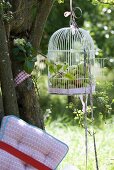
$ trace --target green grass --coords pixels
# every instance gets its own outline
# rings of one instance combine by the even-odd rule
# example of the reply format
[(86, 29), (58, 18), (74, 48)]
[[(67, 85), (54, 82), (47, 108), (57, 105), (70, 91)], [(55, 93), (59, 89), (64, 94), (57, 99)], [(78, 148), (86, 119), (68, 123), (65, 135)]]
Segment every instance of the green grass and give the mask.
[[(76, 126), (68, 126), (64, 124), (64, 125), (60, 123), (57, 120), (49, 125), (46, 126), (46, 128), (47, 132), (66, 143), (69, 147), (69, 152), (61, 163), (58, 168), (58, 170), (63, 170), (65, 166), (72, 165), (76, 168), (73, 170), (77, 170), (77, 169), (81, 170), (85, 170), (85, 144), (84, 129), (81, 128)], [(96, 141), (98, 158), (99, 166), (99, 170), (114, 170), (114, 119), (110, 120), (112, 121), (107, 121), (106, 125), (105, 123), (102, 129), (95, 129), (96, 133)], [(92, 136), (88, 135), (88, 170), (96, 170), (95, 162), (93, 145), (93, 141)]]

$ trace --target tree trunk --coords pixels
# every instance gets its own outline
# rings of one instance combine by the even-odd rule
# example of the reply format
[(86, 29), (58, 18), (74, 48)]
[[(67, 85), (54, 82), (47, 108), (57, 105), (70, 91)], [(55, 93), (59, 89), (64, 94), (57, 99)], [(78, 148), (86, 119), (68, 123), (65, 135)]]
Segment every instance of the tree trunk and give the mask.
[[(31, 42), (34, 48), (38, 49), (39, 48), (45, 23), (46, 21), (52, 6), (54, 0), (30, 0), (32, 1), (27, 0), (23, 1), (24, 0), (17, 0), (15, 1), (9, 0), (12, 6), (13, 17), (14, 17), (12, 21), (11, 21), (9, 26), (8, 24), (6, 28), (7, 32), (7, 35), (9, 35), (9, 39), (11, 43), (9, 43), (9, 50), (8, 52), (8, 47), (7, 43), (6, 34), (3, 22), (0, 17), (0, 64), (1, 84), (2, 88), (3, 102), (4, 110), (5, 114), (13, 114), (18, 115), (18, 110), (17, 103), (18, 100), (19, 112), (20, 116), (22, 119), (43, 129), (44, 127), (43, 119), (43, 115), (42, 115), (39, 103), (39, 99), (35, 92), (35, 88), (31, 77), (30, 77), (16, 87), (17, 96), (17, 100), (16, 102), (16, 97), (13, 80), (12, 73), (13, 70), (13, 74), (14, 78), (16, 77), (19, 72), (23, 70), (22, 66), (19, 62), (13, 61), (12, 54), (12, 43), (13, 39), (18, 38), (25, 38), (26, 40)], [(12, 62), (12, 70), (11, 69), (11, 64), (10, 59), (11, 58)], [(10, 57), (9, 59), (9, 53), (10, 51)]]
[(13, 114), (18, 116), (19, 115), (17, 101), (15, 90), (13, 79), (11, 66), (11, 62), (9, 57), (8, 44), (6, 36), (6, 33), (4, 23), (2, 19), (3, 14), (0, 8), (0, 72), (1, 86), (3, 102), (4, 111), (6, 115), (9, 114)]
[[(16, 87), (17, 97), (18, 97), (18, 101), (20, 116), (22, 119), (29, 123), (37, 126), (43, 129), (44, 129), (43, 115), (41, 112), (39, 101), (39, 99), (36, 93), (35, 92), (35, 88), (31, 77), (30, 77), (22, 83)], [(27, 18), (23, 16), (23, 23), (26, 23), (24, 26), (20, 27), (15, 29), (15, 27), (18, 27), (18, 25), (13, 27), (11, 25), (11, 36), (14, 37), (23, 37), (25, 38), (32, 43), (33, 47), (37, 50), (39, 47), (45, 23), (51, 9), (53, 2), (54, 1), (48, 0), (41, 0), (37, 5), (35, 8), (36, 12), (36, 16), (33, 18), (36, 20), (30, 21), (33, 23), (27, 23)], [(14, 77), (21, 71), (23, 70), (22, 65), (20, 65), (17, 62), (13, 61), (12, 63), (13, 69), (13, 73)], [(29, 6), (27, 6), (27, 4), (29, 5), (26, 0), (26, 6), (24, 13), (28, 14), (28, 18), (31, 18), (30, 14), (32, 13), (28, 12)], [(16, 11), (16, 9), (14, 9), (14, 5), (12, 2), (13, 10)], [(19, 5), (21, 6), (25, 6), (25, 4), (21, 4)], [(19, 11), (18, 5), (17, 8)], [(26, 33), (29, 32), (29, 35)], [(33, 0), (34, 2), (36, 1), (34, 0)], [(24, 2), (22, 1), (24, 3), (25, 3), (25, 0)], [(18, 30), (19, 32), (19, 33), (17, 32)], [(22, 27), (22, 31), (21, 29)]]
[(44, 129), (43, 114), (42, 116), (41, 111), (39, 103), (39, 99), (35, 92), (35, 88), (33, 82), (32, 83), (32, 79), (31, 77), (27, 79), (17, 87), (16, 87), (18, 99), (19, 110), (20, 112), (20, 117), (27, 122), (34, 125), (39, 127), (40, 128)]
[(40, 5), (39, 11), (36, 16), (36, 21), (35, 19), (34, 25), (31, 31), (31, 36), (30, 36), (32, 44), (33, 44), (34, 48), (38, 49), (39, 48), (42, 36), (45, 24), (45, 23), (50, 12), (52, 8), (54, 1), (55, 0), (41, 0)]

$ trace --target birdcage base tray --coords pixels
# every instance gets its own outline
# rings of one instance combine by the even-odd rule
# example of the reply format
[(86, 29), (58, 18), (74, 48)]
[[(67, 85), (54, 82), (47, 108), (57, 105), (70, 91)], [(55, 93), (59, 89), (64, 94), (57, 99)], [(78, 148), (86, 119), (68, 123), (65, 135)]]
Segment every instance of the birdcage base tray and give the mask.
[[(54, 94), (69, 95), (84, 94), (90, 94), (91, 90), (91, 87), (89, 86), (88, 85), (85, 89), (85, 87), (75, 88), (66, 89), (58, 88), (51, 88), (49, 87), (48, 91), (49, 89), (49, 93)], [(95, 92), (95, 85), (92, 85), (92, 93), (93, 92)]]

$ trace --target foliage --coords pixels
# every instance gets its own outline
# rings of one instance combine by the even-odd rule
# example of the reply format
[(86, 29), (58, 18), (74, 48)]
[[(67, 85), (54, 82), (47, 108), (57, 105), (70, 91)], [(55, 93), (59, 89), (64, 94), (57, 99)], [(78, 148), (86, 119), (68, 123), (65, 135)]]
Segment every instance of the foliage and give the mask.
[(63, 119), (68, 122), (69, 119), (70, 121), (72, 116), (72, 121), (73, 119), (73, 115), (70, 115), (70, 118), (69, 115), (68, 109), (66, 109), (67, 97), (68, 96), (55, 95), (51, 95), (48, 93), (47, 86), (47, 76), (43, 75), (45, 76), (40, 76), (38, 80), (37, 78), (37, 85), (39, 89), (40, 103), (41, 107), (43, 111), (44, 117), (48, 123), (52, 122), (53, 120), (60, 119), (62, 120)]
[(4, 21), (9, 23), (12, 19), (13, 17), (11, 10), (10, 10), (12, 6), (11, 5), (9, 2), (9, 1), (2, 0), (0, 4), (0, 11), (1, 11), (3, 16), (2, 16)]
[[(82, 105), (80, 99), (77, 97), (72, 96), (71, 101), (69, 104), (67, 96), (55, 95), (49, 94), (47, 88), (47, 77), (45, 76), (41, 76), (37, 84), (39, 84), (40, 99), (40, 103), (43, 110), (44, 116), (46, 118), (46, 122), (50, 123), (51, 122), (57, 119), (59, 119), (59, 121), (63, 123), (65, 122), (71, 125), (77, 124), (78, 125), (82, 127), (84, 127), (84, 115), (82, 111)], [(112, 82), (108, 82), (104, 81), (102, 82), (97, 82), (95, 95), (94, 93), (93, 98), (93, 103), (94, 107), (93, 108), (95, 120), (94, 123), (95, 125), (102, 128), (102, 124), (108, 120), (114, 113), (114, 86)], [(89, 100), (88, 98), (88, 109), (87, 107), (88, 115), (87, 120), (89, 125), (91, 125), (91, 110)]]
[(86, 63), (86, 68), (84, 68), (84, 63), (85, 62), (81, 61), (76, 65), (69, 66), (69, 62), (67, 65), (67, 62), (61, 63), (63, 62), (57, 61), (59, 62), (55, 62), (52, 60), (48, 61), (46, 61), (47, 64), (49, 69), (50, 75), (50, 79), (49, 77), (50, 85), (53, 87), (59, 88), (63, 88), (65, 89), (70, 88), (68, 89), (75, 87), (83, 87), (83, 86), (85, 87), (89, 82), (88, 63), (87, 65)]
[(55, 63), (52, 61), (46, 61), (47, 65), (49, 66), (49, 70), (52, 75), (55, 74), (60, 73), (58, 74), (62, 74), (65, 70), (66, 71), (68, 67), (69, 66), (65, 64)]
[(31, 73), (33, 71), (34, 65), (37, 59), (36, 56), (36, 52), (32, 46), (30, 42), (26, 42), (25, 39), (21, 39), (17, 38), (19, 39), (14, 39), (14, 43), (13, 54), (14, 59), (18, 62), (24, 63), (23, 64), (23, 68), (27, 73)]
[(73, 86), (72, 85), (75, 83), (76, 86), (76, 79), (75, 81), (77, 73), (77, 72), (79, 69), (80, 67), (81, 69), (81, 64), (78, 69), (73, 67), (68, 67), (68, 65), (67, 64), (63, 64), (57, 63), (57, 64), (50, 61), (51, 62), (48, 62), (49, 69), (51, 77), (50, 78), (50, 82), (52, 85), (52, 87), (63, 88), (67, 88), (68, 82), (69, 84), (69, 88)]
[(64, 0), (58, 0), (58, 3), (64, 3)]
[[(112, 109), (113, 102), (114, 100), (110, 95), (112, 88), (113, 90), (113, 86), (112, 82), (97, 82), (96, 91), (93, 95), (93, 110), (95, 121), (94, 119), (94, 124), (98, 126), (102, 126), (102, 123), (112, 116), (111, 114), (113, 114)], [(78, 98), (74, 99), (76, 100), (75, 102), (71, 102), (69, 105), (70, 108), (73, 113), (74, 113), (75, 117), (76, 118), (74, 118), (79, 125), (83, 127), (84, 125), (84, 115), (82, 111), (80, 106), (82, 105), (79, 99)], [(90, 124), (92, 123), (91, 118), (91, 111), (90, 102), (88, 102), (87, 112), (88, 114), (87, 118), (88, 124)]]
[(92, 0), (93, 2), (98, 3), (99, 2), (100, 3), (107, 4), (114, 5), (114, 0)]

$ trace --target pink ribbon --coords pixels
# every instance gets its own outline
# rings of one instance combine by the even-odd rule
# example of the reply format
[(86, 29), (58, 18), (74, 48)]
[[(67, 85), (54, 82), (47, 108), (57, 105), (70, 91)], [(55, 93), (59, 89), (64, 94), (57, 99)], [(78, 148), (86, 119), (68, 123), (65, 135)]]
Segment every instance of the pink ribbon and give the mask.
[(67, 17), (71, 15), (71, 12), (67, 11), (65, 12), (64, 13), (64, 17)]

